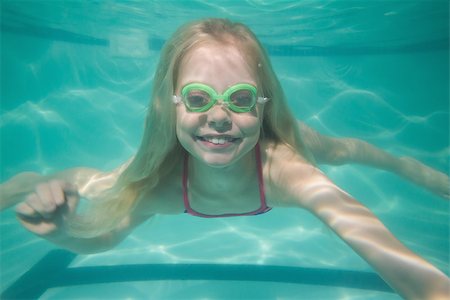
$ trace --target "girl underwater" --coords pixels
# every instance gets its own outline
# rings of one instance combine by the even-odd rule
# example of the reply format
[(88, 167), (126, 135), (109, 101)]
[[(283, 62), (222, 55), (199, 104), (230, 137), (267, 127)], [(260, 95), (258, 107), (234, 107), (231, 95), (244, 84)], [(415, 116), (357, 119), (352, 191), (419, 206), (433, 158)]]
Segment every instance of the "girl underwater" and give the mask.
[[(183, 25), (165, 44), (156, 72), (142, 141), (135, 156), (111, 173), (87, 168), (77, 168), (46, 176), (28, 172), (18, 174), (0, 186), (2, 210), (18, 203), (16, 210), (20, 223), (30, 231), (60, 246), (79, 253), (91, 253), (108, 250), (124, 239), (135, 227), (156, 214), (187, 214), (209, 218), (254, 215), (265, 213), (275, 207), (289, 207), (306, 209), (322, 221), (374, 268), (383, 279), (401, 296), (408, 299), (448, 299), (450, 284), (448, 277), (432, 265), (413, 253), (394, 237), (384, 225), (363, 205), (333, 183), (316, 167), (315, 163), (336, 164), (361, 163), (396, 173), (448, 199), (449, 195), (449, 177), (410, 158), (397, 158), (361, 140), (332, 138), (321, 135), (294, 119), (285, 101), (285, 96), (267, 55), (257, 38), (245, 25), (222, 19), (206, 19)], [(80, 196), (92, 200), (88, 209), (77, 210)]]

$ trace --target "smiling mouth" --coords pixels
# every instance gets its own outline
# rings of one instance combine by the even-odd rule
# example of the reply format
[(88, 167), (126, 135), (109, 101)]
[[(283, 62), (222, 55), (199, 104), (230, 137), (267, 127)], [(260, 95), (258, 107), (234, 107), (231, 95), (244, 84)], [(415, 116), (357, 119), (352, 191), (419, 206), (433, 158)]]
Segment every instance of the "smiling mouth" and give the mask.
[(196, 138), (201, 141), (211, 143), (215, 145), (222, 145), (235, 142), (240, 139), (239, 138), (235, 138), (228, 136), (197, 136)]

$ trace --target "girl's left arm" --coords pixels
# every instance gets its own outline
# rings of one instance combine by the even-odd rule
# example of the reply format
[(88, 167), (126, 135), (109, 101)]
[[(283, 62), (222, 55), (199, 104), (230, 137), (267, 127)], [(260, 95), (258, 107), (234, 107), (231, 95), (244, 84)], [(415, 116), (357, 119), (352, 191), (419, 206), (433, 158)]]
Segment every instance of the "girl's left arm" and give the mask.
[(392, 234), (370, 210), (333, 184), (320, 170), (310, 164), (286, 147), (280, 145), (272, 148), (267, 146), (265, 153), (266, 161), (264, 169), (267, 183), (266, 188), (268, 198), (272, 205), (301, 207), (308, 210), (316, 216), (330, 228), (356, 252), (373, 267), (382, 278), (400, 295), (406, 299), (432, 300), (449, 299), (450, 281), (448, 277), (435, 267), (411, 251), (395, 238)]
[(296, 185), (297, 204), (313, 213), (329, 227), (355, 251), (372, 266), (387, 283), (400, 295), (406, 299), (449, 299), (450, 287), (449, 278), (435, 267), (411, 251), (395, 238), (392, 234), (371, 211), (335, 185), (318, 170), (312, 170), (306, 184)]
[(306, 148), (311, 152), (317, 163), (321, 164), (340, 165), (353, 163), (365, 165), (373, 167), (394, 173), (418, 185), (423, 187), (445, 199), (450, 199), (450, 180), (448, 175), (432, 168), (410, 157), (397, 157), (379, 148), (360, 139), (352, 138), (339, 138), (327, 136), (321, 134), (301, 122), (297, 122)]

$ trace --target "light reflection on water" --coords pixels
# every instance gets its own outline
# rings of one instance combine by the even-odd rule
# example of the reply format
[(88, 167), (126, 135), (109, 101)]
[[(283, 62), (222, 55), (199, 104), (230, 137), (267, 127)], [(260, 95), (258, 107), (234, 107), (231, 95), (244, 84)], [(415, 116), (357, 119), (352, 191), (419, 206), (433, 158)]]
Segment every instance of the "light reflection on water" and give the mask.
[[(194, 8), (196, 17), (213, 15), (228, 16), (248, 22), (266, 44), (293, 51), (300, 45), (308, 51), (338, 51), (341, 46), (371, 49), (380, 44), (391, 50), (398, 46), (448, 38), (448, 17), (443, 19), (439, 0), (424, 10), (423, 2), (384, 2), (383, 7), (374, 2), (358, 3), (358, 7), (341, 7), (334, 1), (271, 2), (259, 1), (236, 2), (226, 7), (201, 1), (160, 3), (152, 2), (109, 3), (96, 2), (86, 6), (80, 2), (40, 2), (38, 7), (31, 3), (10, 2), (2, 6), (2, 25), (30, 28), (55, 28), (105, 41), (117, 41), (110, 47), (90, 45), (7, 32), (8, 42), (2, 60), (9, 72), (8, 82), (2, 82), (2, 108), (0, 126), (3, 141), (1, 174), (2, 180), (21, 170), (34, 170), (46, 173), (73, 166), (84, 165), (110, 170), (133, 154), (139, 141), (159, 45), (179, 24), (191, 18)], [(273, 62), (297, 117), (326, 134), (364, 138), (395, 154), (412, 156), (444, 171), (448, 169), (448, 70), (448, 52), (429, 50), (425, 53), (333, 57), (329, 56), (274, 56)], [(277, 209), (263, 216), (221, 220), (207, 220), (184, 216), (160, 216), (140, 227), (117, 249), (97, 255), (78, 257), (71, 267), (98, 265), (118, 265), (130, 263), (201, 263), (277, 265), (372, 271), (367, 264), (322, 225), (305, 212)], [(390, 174), (360, 166), (326, 167), (322, 169), (343, 188), (373, 210), (401, 241), (445, 272), (449, 271), (449, 207), (448, 203)], [(17, 224), (12, 211), (0, 215), (2, 290), (54, 247), (28, 233)], [(195, 288), (214, 290), (215, 282), (169, 282), (165, 285), (130, 283), (95, 287), (98, 293), (121, 293), (135, 285), (136, 298), (147, 288), (167, 294), (172, 289), (175, 300), (183, 290), (195, 295)], [(370, 299), (369, 293), (340, 289), (304, 288), (290, 284), (277, 290), (299, 291), (303, 295), (332, 295), (340, 299)], [(141, 36), (144, 29), (154, 45), (127, 58), (127, 48), (114, 47), (131, 31)], [(235, 283), (227, 286), (232, 291), (250, 287), (268, 292), (276, 284)], [(52, 292), (47, 293), (48, 299), (77, 294), (76, 288)], [(374, 298), (388, 299), (395, 296), (374, 294)], [(276, 299), (289, 299), (289, 294), (281, 295)], [(217, 299), (206, 295), (203, 299)]]

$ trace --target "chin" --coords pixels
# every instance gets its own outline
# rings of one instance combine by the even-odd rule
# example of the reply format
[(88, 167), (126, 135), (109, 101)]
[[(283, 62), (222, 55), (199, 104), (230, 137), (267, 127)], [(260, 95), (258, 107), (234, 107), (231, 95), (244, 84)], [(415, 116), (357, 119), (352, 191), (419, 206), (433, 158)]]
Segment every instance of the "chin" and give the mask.
[(214, 168), (225, 168), (231, 165), (232, 165), (238, 161), (240, 157), (234, 156), (225, 155), (223, 154), (219, 155), (219, 154), (204, 153), (199, 155), (195, 155), (198, 159), (207, 165)]
[(196, 149), (194, 156), (201, 161), (207, 165), (211, 167), (218, 168), (225, 168), (241, 162), (241, 160), (245, 158), (248, 154), (251, 154), (254, 148), (254, 145), (242, 145), (242, 144), (234, 149), (230, 149), (230, 151), (226, 151), (222, 152), (218, 151), (206, 151), (203, 149)]

